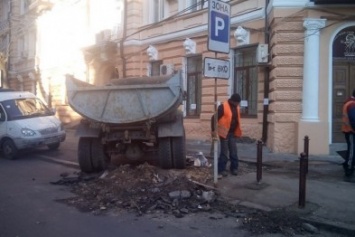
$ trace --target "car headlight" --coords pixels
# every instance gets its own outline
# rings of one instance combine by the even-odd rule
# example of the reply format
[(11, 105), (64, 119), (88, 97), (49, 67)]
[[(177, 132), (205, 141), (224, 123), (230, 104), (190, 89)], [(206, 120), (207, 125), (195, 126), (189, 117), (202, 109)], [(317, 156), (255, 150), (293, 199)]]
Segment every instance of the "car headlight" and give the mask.
[(21, 132), (24, 136), (34, 136), (36, 134), (35, 131), (32, 130), (27, 128), (23, 128), (22, 127)]

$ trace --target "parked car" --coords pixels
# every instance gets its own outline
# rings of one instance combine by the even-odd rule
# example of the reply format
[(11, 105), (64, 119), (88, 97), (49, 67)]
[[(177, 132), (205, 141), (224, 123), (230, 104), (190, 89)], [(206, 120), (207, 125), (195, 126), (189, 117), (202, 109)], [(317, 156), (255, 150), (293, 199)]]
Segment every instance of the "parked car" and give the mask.
[(28, 148), (35, 148), (41, 146), (46, 146), (50, 149), (58, 149), (60, 145), (66, 138), (66, 133), (60, 120), (55, 116), (55, 112), (44, 104), (40, 99), (30, 92), (5, 90), (0, 90), (0, 147), (3, 157), (9, 159), (13, 159), (18, 155), (18, 151)]

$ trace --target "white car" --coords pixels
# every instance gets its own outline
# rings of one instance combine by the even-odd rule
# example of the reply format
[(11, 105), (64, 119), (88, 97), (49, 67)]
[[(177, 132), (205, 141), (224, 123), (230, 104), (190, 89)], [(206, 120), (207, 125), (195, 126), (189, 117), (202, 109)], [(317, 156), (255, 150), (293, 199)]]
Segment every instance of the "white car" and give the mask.
[(48, 108), (40, 99), (30, 92), (5, 90), (0, 92), (0, 147), (3, 157), (9, 159), (14, 159), (18, 153), (18, 151), (27, 148), (33, 148), (41, 146), (46, 146), (50, 149), (58, 149), (60, 145), (66, 138), (66, 133), (60, 120), (55, 115), (54, 111)]

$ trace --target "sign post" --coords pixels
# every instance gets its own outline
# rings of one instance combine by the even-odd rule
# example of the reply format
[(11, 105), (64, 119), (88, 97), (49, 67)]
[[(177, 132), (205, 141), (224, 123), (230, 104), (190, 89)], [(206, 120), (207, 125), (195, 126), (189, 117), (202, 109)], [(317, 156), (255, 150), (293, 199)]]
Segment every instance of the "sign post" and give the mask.
[[(208, 50), (215, 52), (215, 58), (217, 58), (217, 52), (224, 53), (229, 53), (230, 47), (230, 4), (217, 0), (209, 0), (208, 28)], [(214, 184), (217, 185), (218, 175), (218, 147), (217, 122), (218, 118), (217, 95), (217, 77), (227, 79), (229, 78), (229, 61), (226, 61), (209, 58), (205, 58), (204, 63), (204, 73), (206, 77), (215, 77), (215, 88), (214, 92), (215, 96), (214, 131), (213, 137), (214, 155)]]

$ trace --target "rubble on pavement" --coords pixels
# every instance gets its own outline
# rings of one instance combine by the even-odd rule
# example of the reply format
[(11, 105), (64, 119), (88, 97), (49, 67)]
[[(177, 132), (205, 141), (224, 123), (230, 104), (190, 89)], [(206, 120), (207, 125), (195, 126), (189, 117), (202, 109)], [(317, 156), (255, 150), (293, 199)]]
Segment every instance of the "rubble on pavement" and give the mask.
[[(138, 165), (131, 165), (127, 164), (113, 167), (99, 174), (85, 174), (80, 172), (71, 174), (66, 173), (60, 174), (60, 179), (51, 184), (68, 186), (75, 196), (58, 201), (74, 207), (83, 212), (90, 212), (96, 215), (101, 215), (112, 212), (118, 213), (123, 210), (135, 213), (139, 216), (151, 214), (156, 215), (172, 215), (177, 218), (181, 218), (192, 213), (203, 212), (211, 214), (216, 213), (221, 214), (222, 218), (235, 218), (237, 223), (242, 223), (241, 227), (256, 235), (261, 235), (265, 233), (280, 233), (288, 236), (309, 233), (310, 227), (294, 213), (282, 210), (268, 212), (229, 203), (223, 199), (213, 185), (213, 167), (197, 167), (190, 164), (185, 170), (164, 170), (146, 163)], [(239, 175), (255, 171), (254, 165), (240, 162)]]

